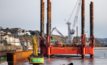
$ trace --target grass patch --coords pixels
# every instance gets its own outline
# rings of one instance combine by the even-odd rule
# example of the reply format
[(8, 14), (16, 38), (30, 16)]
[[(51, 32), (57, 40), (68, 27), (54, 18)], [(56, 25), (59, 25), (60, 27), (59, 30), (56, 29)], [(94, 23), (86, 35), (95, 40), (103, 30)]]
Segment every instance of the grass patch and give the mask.
[(1, 62), (7, 61), (7, 57), (3, 58), (5, 57), (1, 57), (0, 63)]

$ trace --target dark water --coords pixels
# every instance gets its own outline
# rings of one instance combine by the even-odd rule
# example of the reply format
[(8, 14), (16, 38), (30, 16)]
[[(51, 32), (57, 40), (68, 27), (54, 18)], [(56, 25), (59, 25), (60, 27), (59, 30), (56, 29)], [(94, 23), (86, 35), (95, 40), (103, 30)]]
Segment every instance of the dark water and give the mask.
[[(44, 64), (40, 64), (43, 65), (65, 65), (63, 64), (68, 65), (69, 63), (73, 63), (75, 65), (107, 65), (107, 50), (95, 50), (95, 55), (93, 59), (90, 59), (89, 54), (88, 56), (87, 54), (85, 59), (81, 59), (81, 57), (63, 57), (49, 58), (45, 58)], [(26, 61), (28, 62), (24, 62), (17, 65), (33, 65), (28, 63), (30, 62)], [(2, 65), (1, 63), (0, 65)]]

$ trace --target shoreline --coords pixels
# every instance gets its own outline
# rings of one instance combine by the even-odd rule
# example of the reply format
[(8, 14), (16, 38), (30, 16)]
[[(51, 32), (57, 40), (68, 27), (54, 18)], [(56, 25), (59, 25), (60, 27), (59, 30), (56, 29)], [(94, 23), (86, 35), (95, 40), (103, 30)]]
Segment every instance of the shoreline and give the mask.
[(94, 47), (94, 50), (107, 50), (107, 47)]

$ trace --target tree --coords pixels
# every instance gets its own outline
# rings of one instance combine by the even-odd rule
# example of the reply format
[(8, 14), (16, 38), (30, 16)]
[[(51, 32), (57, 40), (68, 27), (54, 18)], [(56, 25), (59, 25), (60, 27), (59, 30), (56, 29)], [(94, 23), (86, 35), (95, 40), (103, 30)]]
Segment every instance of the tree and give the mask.
[(6, 30), (9, 30), (9, 28), (6, 28)]

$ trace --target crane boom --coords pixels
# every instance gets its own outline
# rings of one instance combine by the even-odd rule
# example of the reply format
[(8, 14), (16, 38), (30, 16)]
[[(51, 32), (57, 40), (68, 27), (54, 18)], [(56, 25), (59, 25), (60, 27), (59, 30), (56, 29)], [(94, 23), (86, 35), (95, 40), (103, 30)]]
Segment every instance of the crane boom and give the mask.
[[(64, 35), (55, 27), (54, 27), (51, 32), (52, 35), (52, 33), (55, 29), (57, 33), (61, 35), (65, 43), (66, 41), (66, 39)], [(66, 46), (66, 43), (65, 44)]]
[(74, 29), (78, 21), (78, 16), (81, 4), (81, 0), (78, 4), (77, 11), (76, 9), (76, 14), (74, 19), (74, 23), (72, 29)]
[[(77, 4), (77, 10), (76, 10), (76, 14), (75, 14), (74, 22), (73, 22), (73, 26), (72, 29), (70, 29), (70, 25), (72, 24), (69, 21), (71, 17), (73, 15), (71, 14), (71, 15), (67, 23), (68, 26), (68, 39), (67, 39), (67, 42), (68, 44), (71, 44), (71, 42), (73, 40), (73, 36), (75, 32), (75, 28), (78, 21), (78, 14), (79, 14), (79, 11), (81, 6), (81, 0), (79, 0), (79, 3), (78, 0), (77, 0), (77, 3), (76, 4)], [(78, 4), (77, 4), (78, 3)], [(76, 6), (75, 6), (76, 7)], [(75, 9), (75, 8), (74, 8)], [(74, 11), (74, 10), (73, 11)]]
[(76, 14), (74, 20), (73, 26), (71, 32), (71, 41), (72, 41), (74, 33), (75, 33), (75, 28), (78, 21), (78, 15), (80, 10), (81, 4), (81, 0), (80, 0), (77, 7)]
[(55, 27), (54, 27), (51, 32), (52, 35), (53, 30), (57, 30), (55, 31), (62, 36), (64, 38), (65, 38), (63, 34)]

